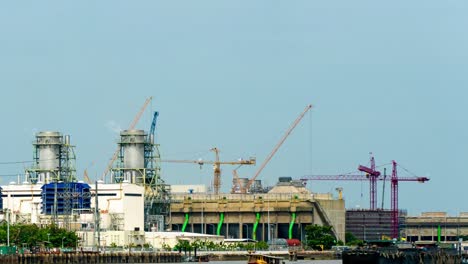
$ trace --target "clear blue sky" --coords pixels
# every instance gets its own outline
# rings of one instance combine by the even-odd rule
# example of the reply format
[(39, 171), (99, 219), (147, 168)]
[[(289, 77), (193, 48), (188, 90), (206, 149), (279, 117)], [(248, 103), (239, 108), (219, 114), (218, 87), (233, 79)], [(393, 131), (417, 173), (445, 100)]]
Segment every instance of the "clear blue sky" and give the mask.
[[(261, 163), (285, 131), (307, 104), (312, 103), (315, 107), (296, 129), (259, 177), (272, 185), (280, 175), (298, 178), (307, 174), (336, 174), (355, 171), (359, 164), (367, 164), (369, 152), (374, 152), (378, 164), (388, 163), (394, 159), (415, 174), (431, 177), (427, 184), (405, 183), (400, 184), (400, 206), (414, 215), (424, 211), (447, 211), (452, 214), (468, 210), (464, 195), (468, 181), (466, 170), (468, 145), (467, 103), (468, 99), (468, 1), (152, 1), (14, 1), (0, 4), (0, 112), (2, 123), (0, 161), (31, 160), (34, 132), (45, 130), (56, 130), (70, 135), (76, 147), (78, 175), (88, 166), (92, 177), (100, 176), (116, 147), (117, 129), (127, 127), (147, 97), (155, 96), (149, 110), (160, 110), (157, 139), (161, 145), (162, 157), (169, 159), (213, 159), (210, 147), (217, 146), (221, 151), (221, 160), (256, 157)], [(163, 164), (163, 178), (170, 183), (209, 183), (212, 177), (211, 166), (206, 166), (201, 170), (195, 165)], [(335, 187), (342, 186), (348, 207), (368, 206), (368, 184), (313, 182), (308, 187), (315, 192), (334, 192)], [(22, 173), (24, 168), (18, 165), (0, 165), (0, 175)], [(223, 166), (223, 189), (230, 187), (232, 166)], [(149, 130), (152, 114), (147, 110), (138, 127)], [(239, 169), (241, 176), (251, 177), (258, 167)], [(1, 181), (4, 185), (10, 180), (2, 177)]]

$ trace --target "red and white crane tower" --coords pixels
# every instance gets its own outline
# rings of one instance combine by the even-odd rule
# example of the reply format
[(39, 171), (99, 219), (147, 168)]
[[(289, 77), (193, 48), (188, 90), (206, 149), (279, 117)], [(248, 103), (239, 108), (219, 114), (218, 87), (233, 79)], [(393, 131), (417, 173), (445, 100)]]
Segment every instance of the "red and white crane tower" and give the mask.
[[(374, 196), (373, 200), (371, 200), (371, 207), (373, 201), (375, 202), (374, 207), (376, 209), (376, 191), (372, 193), (373, 188), (371, 184), (375, 184), (376, 187), (376, 181), (391, 181), (391, 216), (392, 238), (398, 238), (398, 219), (399, 215), (398, 200), (398, 182), (408, 182), (410, 181), (422, 183), (429, 181), (429, 178), (417, 176), (413, 177), (399, 177), (397, 174), (397, 163), (394, 161), (392, 161), (392, 177), (389, 179), (385, 177), (380, 177), (380, 172), (378, 176), (370, 176), (372, 171), (375, 172), (375, 162), (373, 166), (371, 162), (371, 168), (359, 166), (360, 170), (365, 172), (369, 175), (353, 175), (349, 174), (339, 175), (317, 175), (305, 176), (300, 179), (302, 181), (309, 181), (313, 180), (318, 181), (365, 181), (369, 180), (371, 185), (370, 189), (371, 193), (371, 198), (373, 194)], [(376, 188), (374, 186), (374, 191)]]

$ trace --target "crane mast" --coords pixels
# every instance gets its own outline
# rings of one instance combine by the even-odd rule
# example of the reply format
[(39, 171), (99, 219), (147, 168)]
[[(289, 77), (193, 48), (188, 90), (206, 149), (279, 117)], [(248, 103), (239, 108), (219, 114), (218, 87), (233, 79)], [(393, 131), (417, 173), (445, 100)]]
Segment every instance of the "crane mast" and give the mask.
[(370, 168), (360, 165), (358, 168), (359, 171), (365, 172), (367, 177), (369, 178), (370, 198), (370, 210), (375, 210), (377, 207), (377, 177), (381, 176), (380, 175), (380, 171), (376, 171), (375, 160), (371, 152), (371, 157), (370, 162), (371, 166)]
[[(392, 238), (398, 238), (398, 220), (399, 214), (398, 199), (398, 182), (408, 182), (408, 181), (424, 183), (430, 180), (426, 177), (399, 177), (397, 174), (397, 163), (394, 161), (392, 161), (392, 176), (389, 180), (385, 175), (385, 177), (375, 176), (376, 181), (391, 181), (391, 222)], [(352, 175), (346, 174), (344, 175), (321, 175), (305, 176), (299, 179), (304, 182), (312, 180), (339, 181), (337, 180), (348, 181), (367, 181), (369, 176), (357, 175)]]
[(283, 136), (276, 146), (275, 147), (256, 172), (252, 178), (251, 178), (241, 192), (245, 193), (249, 190), (250, 186), (254, 183), (255, 180), (265, 167), (275, 154), (294, 129), (299, 123), (307, 112), (312, 108), (312, 105), (308, 105), (295, 121), (293, 123)]
[(391, 202), (392, 224), (392, 238), (397, 238), (398, 236), (398, 213), (399, 215), (398, 208), (398, 183), (397, 168), (397, 164), (393, 159), (392, 163), (392, 167), (393, 167), (392, 171), (391, 184)]
[(221, 170), (220, 165), (256, 165), (256, 160), (253, 156), (247, 160), (241, 159), (237, 161), (221, 161), (219, 157), (219, 149), (215, 147), (209, 150), (213, 151), (215, 154), (215, 161), (205, 161), (200, 159), (198, 160), (161, 160), (161, 162), (170, 163), (192, 163), (200, 165), (200, 167), (205, 164), (213, 164), (214, 177), (213, 180), (213, 190), (214, 194), (219, 194), (220, 189), (221, 185)]
[(219, 194), (220, 187), (221, 183), (221, 176), (220, 178), (221, 173), (219, 155), (219, 151), (216, 147), (211, 149), (215, 154), (215, 161), (213, 164), (214, 175), (213, 184), (214, 194)]

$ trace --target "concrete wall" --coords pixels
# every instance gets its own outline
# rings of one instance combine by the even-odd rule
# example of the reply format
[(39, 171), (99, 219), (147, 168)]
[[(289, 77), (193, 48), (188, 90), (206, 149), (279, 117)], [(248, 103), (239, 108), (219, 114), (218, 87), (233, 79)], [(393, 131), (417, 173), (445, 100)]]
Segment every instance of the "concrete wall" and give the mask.
[(224, 237), (220, 236), (208, 235), (204, 235), (195, 233), (183, 232), (145, 232), (145, 239), (146, 243), (151, 244), (153, 248), (158, 249), (163, 249), (163, 246), (166, 245), (172, 248), (181, 240), (185, 240), (190, 242), (199, 241), (203, 241), (207, 242), (210, 241), (218, 244), (224, 242)]
[[(174, 202), (171, 206), (171, 215), (168, 223), (172, 230), (181, 230), (185, 217), (185, 213), (189, 213), (189, 224), (186, 231), (214, 234), (220, 219), (220, 213), (224, 212), (225, 216), (221, 234), (227, 238), (253, 238), (253, 227), (256, 220), (256, 213), (260, 213), (260, 219), (257, 231), (257, 240), (266, 240), (274, 238), (288, 238), (288, 231), (292, 218), (292, 212), (296, 213), (296, 218), (293, 230), (293, 238), (305, 239), (305, 226), (312, 224), (323, 224), (327, 222), (317, 211), (312, 195), (292, 194), (254, 194), (206, 195), (173, 195)], [(340, 240), (344, 240), (344, 232), (345, 210), (343, 200), (323, 200), (321, 203), (328, 220), (334, 225)]]
[[(345, 241), (345, 222), (346, 218), (345, 201), (343, 200), (316, 200), (322, 207), (325, 211), (327, 217), (331, 223), (330, 223), (333, 227), (336, 233), (338, 240)], [(317, 217), (315, 219), (320, 220), (321, 224), (325, 224), (322, 218)]]
[[(100, 231), (101, 241), (101, 247), (110, 247), (113, 243), (117, 246), (122, 247), (127, 246), (131, 244), (134, 246), (141, 245), (145, 244), (145, 231)], [(80, 231), (76, 233), (80, 239), (80, 243), (79, 247), (85, 248), (89, 248), (96, 247), (97, 245), (96, 233), (89, 231)]]
[(406, 217), (405, 224), (401, 227), (400, 232), (401, 236), (406, 237), (411, 241), (422, 240), (437, 241), (437, 236), (439, 225), (441, 230), (441, 241), (458, 241), (459, 237), (468, 235), (468, 217), (453, 217), (449, 216), (445, 217), (430, 217), (423, 215), (425, 216), (413, 217)]

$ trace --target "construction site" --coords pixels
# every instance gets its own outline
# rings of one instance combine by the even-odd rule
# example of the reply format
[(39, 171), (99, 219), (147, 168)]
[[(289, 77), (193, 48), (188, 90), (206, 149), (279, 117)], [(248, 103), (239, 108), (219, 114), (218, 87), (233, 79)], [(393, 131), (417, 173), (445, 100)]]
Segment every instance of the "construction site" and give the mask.
[[(257, 178), (291, 132), (312, 107), (308, 105), (290, 127), (251, 179), (239, 178), (235, 172), (230, 193), (220, 193), (221, 165), (256, 165), (256, 158), (233, 161), (220, 161), (218, 148), (211, 148), (216, 158), (212, 161), (188, 160), (162, 160), (159, 151), (159, 143), (154, 141), (159, 112), (155, 112), (148, 131), (136, 129), (139, 119), (152, 99), (150, 96), (146, 101), (127, 130), (121, 131), (116, 150), (100, 180), (91, 182), (85, 170), (82, 179), (77, 178), (75, 149), (71, 135), (65, 135), (58, 131), (43, 131), (36, 133), (32, 146), (33, 150), (33, 164), (25, 169), (24, 176), (2, 187), (3, 220), (9, 223), (30, 223), (42, 226), (53, 224), (78, 233), (82, 247), (103, 247), (111, 245), (125, 246), (130, 244), (142, 245), (154, 239), (154, 233), (173, 231), (197, 233), (228, 238), (247, 238), (266, 241), (281, 238), (305, 238), (305, 226), (312, 224), (331, 225), (337, 238), (344, 240), (345, 201), (335, 199), (329, 194), (314, 194), (308, 191), (301, 182), (286, 178), (280, 178), (276, 186), (262, 186), (261, 180)], [(213, 186), (184, 190), (184, 186), (172, 186), (166, 183), (161, 174), (161, 164), (166, 162), (179, 163), (209, 164), (213, 166)]]
[[(250, 179), (237, 176), (237, 169), (242, 166), (256, 165), (257, 161), (255, 157), (233, 161), (220, 160), (219, 148), (213, 147), (209, 149), (216, 155), (213, 161), (193, 160), (163, 160), (159, 151), (159, 142), (154, 142), (159, 112), (154, 112), (152, 121), (147, 131), (136, 128), (140, 118), (152, 98), (146, 100), (127, 130), (121, 131), (114, 154), (100, 180), (91, 182), (85, 170), (82, 179), (78, 179), (75, 164), (77, 159), (70, 135), (65, 135), (57, 131), (37, 132), (33, 144), (33, 165), (26, 169), (23, 178), (2, 187), (2, 219), (11, 223), (33, 223), (41, 226), (53, 224), (79, 232), (81, 246), (91, 247), (105, 247), (112, 244), (120, 246), (149, 243), (156, 245), (155, 234), (162, 232), (182, 232), (197, 233), (211, 237), (250, 239), (257, 241), (274, 241), (278, 239), (305, 239), (305, 227), (314, 224), (331, 226), (337, 240), (345, 241), (345, 232), (350, 232), (362, 240), (402, 237), (401, 228), (405, 222), (405, 214), (398, 206), (398, 186), (400, 182), (428, 182), (427, 177), (403, 177), (398, 175), (396, 161), (391, 161), (392, 171), (388, 178), (385, 170), (381, 174), (371, 154), (370, 166), (359, 166), (357, 174), (331, 175), (311, 175), (296, 179), (289, 177), (279, 177), (275, 186), (263, 186), (260, 175), (269, 162), (294, 129), (313, 106), (308, 105), (293, 122)], [(330, 193), (313, 193), (306, 188), (307, 181), (369, 181), (370, 202), (369, 209), (346, 211), (341, 187), (337, 186), (338, 198)], [(213, 166), (212, 186), (188, 184), (179, 186), (167, 184), (160, 172), (163, 163), (191, 163), (201, 165), (208, 164)], [(391, 209), (377, 206), (377, 182), (390, 183)], [(234, 165), (232, 184), (228, 193), (221, 193), (221, 165)], [(414, 237), (414, 225), (407, 222), (405, 235)], [(420, 237), (425, 237), (421, 231)]]

